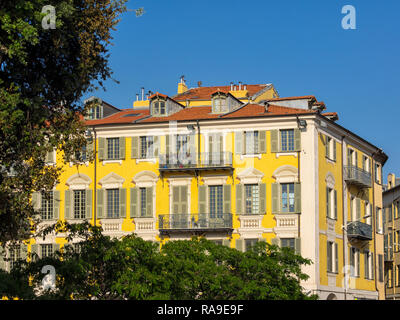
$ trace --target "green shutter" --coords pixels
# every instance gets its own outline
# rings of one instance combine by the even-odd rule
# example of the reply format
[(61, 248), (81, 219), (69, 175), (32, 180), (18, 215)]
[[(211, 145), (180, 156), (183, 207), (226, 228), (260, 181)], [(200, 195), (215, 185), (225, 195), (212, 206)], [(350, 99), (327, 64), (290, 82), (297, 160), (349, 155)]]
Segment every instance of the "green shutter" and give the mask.
[(333, 160), (336, 161), (336, 152), (337, 154), (336, 147), (336, 142), (333, 138)]
[(369, 270), (368, 259), (368, 251), (364, 251), (364, 278), (367, 279), (369, 278), (369, 272), (368, 268)]
[(198, 187), (198, 208), (199, 214), (205, 214), (206, 212), (206, 197), (207, 187), (206, 185), (202, 185)]
[(45, 162), (48, 163), (54, 163), (55, 161), (55, 152), (51, 151), (46, 153), (46, 157)]
[(5, 270), (6, 268), (5, 256), (6, 252), (2, 246), (0, 246), (0, 270)]
[(334, 190), (334, 217), (336, 221), (337, 219), (337, 190)]
[(295, 129), (294, 130), (294, 143), (295, 151), (301, 151), (301, 133), (299, 129), (297, 128)]
[(39, 244), (38, 246), (38, 244), (34, 244), (32, 245), (31, 246), (31, 258), (32, 260), (30, 261), (35, 261), (39, 258), (40, 258)]
[(32, 205), (34, 210), (36, 211), (40, 210), (41, 204), (41, 193), (39, 192), (33, 192), (32, 197)]
[(264, 183), (260, 183), (259, 186), (259, 214), (263, 215), (266, 214), (266, 184)]
[(105, 214), (105, 210), (104, 201), (105, 196), (104, 194), (105, 190), (103, 189), (98, 189), (97, 192), (97, 218), (101, 219), (104, 218)]
[(330, 139), (327, 135), (325, 138), (325, 146), (326, 154), (325, 154), (327, 158), (330, 158)]
[(64, 197), (65, 195), (64, 204), (64, 218), (65, 220), (72, 219), (73, 217), (71, 214), (71, 199), (72, 191), (70, 190), (65, 190)]
[(124, 160), (125, 158), (125, 141), (126, 141), (125, 137), (119, 137), (119, 159), (120, 159)]
[(358, 152), (357, 151), (353, 151), (355, 152), (355, 166), (358, 167)]
[(138, 188), (136, 187), (132, 188), (130, 188), (130, 217), (133, 218), (139, 217), (139, 207), (138, 203), (139, 199), (138, 192)]
[(171, 136), (170, 135), (166, 135), (166, 147), (165, 151), (167, 155), (169, 155), (171, 147), (170, 144), (171, 140)]
[(231, 213), (231, 185), (223, 185), (223, 212), (224, 214), (229, 213)]
[(103, 160), (106, 159), (106, 147), (105, 138), (98, 138), (98, 156), (99, 160)]
[(22, 261), (26, 261), (27, 257), (28, 248), (26, 244), (25, 243), (21, 243), (20, 248), (20, 258)]
[(295, 253), (298, 255), (302, 254), (301, 253), (301, 239), (299, 238), (295, 238)]
[(273, 238), (271, 240), (271, 244), (276, 246), (280, 247), (280, 238), (278, 237)]
[(173, 192), (172, 199), (172, 206), (173, 214), (177, 214), (181, 213), (180, 210), (180, 190), (179, 186), (173, 186), (172, 189), (172, 194)]
[(223, 246), (226, 246), (230, 248), (231, 243), (230, 239), (223, 239), (222, 242)]
[(258, 152), (261, 153), (266, 153), (266, 131), (264, 130), (260, 130), (258, 136)]
[(119, 218), (126, 218), (126, 188), (120, 188), (119, 191)]
[(180, 186), (180, 201), (179, 208), (180, 206), (180, 211), (179, 213), (183, 214), (187, 214), (188, 212), (188, 196), (187, 198), (188, 192), (188, 186)]
[(91, 219), (92, 217), (92, 190), (87, 189), (86, 191), (85, 189), (85, 202), (86, 206), (85, 215), (86, 219)]
[(236, 239), (236, 249), (239, 251), (244, 252), (244, 240), (242, 239)]
[(301, 213), (301, 185), (300, 183), (296, 183), (294, 184), (295, 200), (295, 207), (294, 209), (296, 213)]
[(360, 198), (356, 198), (356, 218), (358, 221), (361, 217), (361, 200)]
[(53, 219), (58, 220), (59, 218), (60, 204), (61, 200), (60, 199), (60, 191), (53, 191)]
[(352, 165), (352, 159), (351, 152), (349, 152), (353, 149), (348, 148), (347, 151), (347, 165), (350, 166)]
[(153, 155), (156, 159), (159, 155), (159, 136), (153, 136)]
[(149, 187), (147, 188), (146, 189), (146, 217), (153, 217), (153, 187)]
[(59, 252), (60, 248), (60, 244), (54, 243), (52, 245), (53, 252), (53, 256), (55, 256), (55, 253), (58, 252)]
[(330, 188), (328, 187), (326, 187), (326, 216), (330, 218), (331, 217), (330, 214), (330, 207), (331, 209), (330, 200)]
[(235, 154), (239, 154), (239, 155), (243, 154), (244, 146), (244, 137), (243, 132), (235, 132)]
[(236, 214), (240, 215), (245, 213), (244, 210), (244, 185), (242, 184), (237, 184), (236, 187)]
[(275, 153), (280, 151), (278, 138), (279, 130), (272, 130), (270, 131), (271, 139), (271, 152)]
[(277, 183), (272, 183), (271, 187), (272, 213), (276, 213), (280, 211), (280, 204), (279, 189), (280, 185)]
[(331, 272), (332, 270), (332, 246), (329, 244), (331, 244), (328, 240), (327, 245), (327, 271)]
[(339, 272), (339, 268), (338, 255), (338, 245), (336, 242), (334, 246), (335, 248), (335, 270), (333, 270), (337, 273)]
[(136, 136), (131, 138), (131, 158), (135, 159), (139, 158), (139, 149), (140, 151), (139, 144), (139, 137)]

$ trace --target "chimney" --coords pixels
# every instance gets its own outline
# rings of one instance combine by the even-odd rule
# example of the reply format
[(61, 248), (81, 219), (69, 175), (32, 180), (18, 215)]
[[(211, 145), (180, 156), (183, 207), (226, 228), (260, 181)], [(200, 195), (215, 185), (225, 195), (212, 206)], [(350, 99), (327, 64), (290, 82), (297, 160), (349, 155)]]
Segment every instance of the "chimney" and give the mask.
[(149, 94), (147, 92), (146, 96), (146, 100), (150, 99), (149, 98)]
[(188, 88), (185, 81), (184, 76), (183, 74), (180, 78), (180, 83), (178, 83), (178, 94), (180, 94), (185, 92), (189, 89)]
[(197, 83), (198, 87), (201, 87), (202, 85), (202, 81), (198, 81)]
[(237, 90), (242, 90), (242, 82), (239, 81), (239, 89)]
[(233, 82), (230, 82), (230, 91), (233, 91)]
[(144, 87), (142, 87), (141, 90), (141, 99), (143, 102), (144, 98)]
[(136, 101), (139, 101), (139, 94), (136, 94)]
[(245, 84), (244, 83), (243, 90), (247, 90), (247, 85)]

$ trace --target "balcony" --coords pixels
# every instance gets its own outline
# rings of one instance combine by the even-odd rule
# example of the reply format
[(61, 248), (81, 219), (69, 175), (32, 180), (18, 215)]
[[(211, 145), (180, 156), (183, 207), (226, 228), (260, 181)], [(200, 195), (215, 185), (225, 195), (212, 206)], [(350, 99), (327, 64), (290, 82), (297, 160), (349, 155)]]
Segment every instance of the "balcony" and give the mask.
[(372, 186), (371, 177), (371, 173), (368, 172), (355, 166), (344, 166), (344, 180), (348, 183), (352, 185), (355, 185), (364, 188), (369, 188)]
[(183, 232), (201, 232), (199, 233), (214, 231), (212, 232), (222, 231), (227, 232), (232, 231), (232, 217), (231, 213), (217, 214), (212, 214), (206, 213), (208, 214), (189, 215), (191, 214), (171, 214), (159, 215), (158, 222), (158, 228), (160, 233)]
[(232, 152), (204, 152), (202, 153), (190, 153), (186, 154), (180, 153), (160, 154), (159, 159), (159, 171), (177, 171), (200, 170), (215, 170), (224, 169), (233, 170), (232, 161)]
[(364, 223), (360, 221), (352, 221), (354, 222), (349, 222), (347, 225), (347, 234), (348, 238), (352, 239), (363, 240), (368, 240), (366, 241), (372, 240), (372, 226), (368, 224)]

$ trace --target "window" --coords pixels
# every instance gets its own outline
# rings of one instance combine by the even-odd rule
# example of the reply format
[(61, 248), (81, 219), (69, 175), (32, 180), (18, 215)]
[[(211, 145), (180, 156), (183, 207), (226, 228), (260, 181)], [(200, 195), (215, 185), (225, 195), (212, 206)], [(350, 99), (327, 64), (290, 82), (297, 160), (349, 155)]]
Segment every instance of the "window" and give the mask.
[(362, 167), (364, 171), (369, 172), (370, 172), (370, 161), (368, 157), (367, 156), (363, 156), (363, 164), (362, 162), (363, 167)]
[(53, 245), (51, 244), (43, 244), (40, 246), (41, 252), (41, 258), (51, 257), (53, 254)]
[(355, 277), (359, 277), (360, 273), (360, 267), (359, 269), (360, 263), (359, 265), (360, 259), (360, 254), (359, 249), (355, 248), (356, 247), (351, 247), (350, 250), (350, 265), (351, 267), (350, 272), (350, 276)]
[(336, 190), (328, 187), (326, 189), (326, 197), (327, 213), (327, 217), (331, 219), (336, 219), (337, 217), (337, 197)]
[(252, 247), (258, 242), (258, 239), (245, 239), (245, 251), (247, 251)]
[(372, 221), (372, 205), (367, 201), (366, 200), (364, 206), (365, 218), (365, 223), (369, 225), (371, 225)]
[(347, 165), (350, 166), (354, 166), (358, 165), (356, 163), (356, 153), (353, 149), (349, 148), (347, 150)]
[(75, 158), (79, 161), (83, 162), (87, 161), (87, 147), (88, 146), (84, 145), (81, 150), (76, 152), (75, 154)]
[(367, 251), (365, 251), (364, 254), (364, 260), (365, 258), (364, 265), (364, 275), (365, 279), (367, 279), (371, 280), (374, 278), (373, 273), (374, 264), (373, 263), (373, 255), (371, 252)]
[(218, 245), (223, 245), (223, 240), (210, 240), (213, 242)]
[(42, 195), (42, 206), (40, 211), (42, 220), (49, 220), (53, 219), (53, 192), (43, 192)]
[(384, 278), (383, 275), (383, 256), (382, 254), (378, 254), (378, 277), (379, 275), (378, 280), (379, 282), (383, 282)]
[(221, 94), (216, 94), (212, 99), (212, 112), (215, 113), (224, 113), (229, 111), (228, 108), (228, 101), (225, 95)]
[(10, 257), (9, 257), (10, 265), (10, 269), (11, 271), (14, 267), (17, 261), (21, 258), (20, 255), (20, 246), (17, 245), (12, 248), (9, 249), (9, 253)]
[(140, 139), (140, 147), (141, 145), (140, 151), (140, 155), (141, 159), (145, 159), (152, 158), (154, 155), (153, 145), (154, 141), (154, 137), (152, 136), (141, 136)]
[(280, 241), (281, 247), (284, 247), (289, 248), (293, 250), (295, 250), (295, 238), (281, 238)]
[(259, 146), (258, 139), (258, 131), (247, 131), (243, 134), (245, 134), (245, 154), (257, 154), (258, 152), (258, 144)]
[(326, 157), (331, 160), (336, 161), (336, 143), (334, 139), (330, 137), (326, 136)]
[(245, 185), (245, 213), (248, 214), (259, 214), (259, 188), (258, 184), (254, 184), (252, 185)]
[(210, 218), (222, 218), (223, 216), (223, 186), (221, 185), (218, 185), (214, 186), (209, 186), (209, 206)]
[(380, 169), (380, 165), (377, 163), (375, 163), (375, 182), (377, 183), (381, 183), (381, 179), (380, 178), (381, 174)]
[(153, 115), (155, 115), (162, 116), (166, 114), (166, 101), (164, 100), (157, 100), (153, 101)]
[(119, 138), (107, 138), (107, 156), (109, 160), (118, 159), (120, 158), (119, 151)]
[(107, 217), (110, 218), (118, 218), (119, 216), (119, 189), (108, 189), (107, 192)]
[(139, 188), (140, 192), (140, 212), (142, 217), (146, 216), (147, 215), (146, 208), (146, 202), (147, 192), (146, 188)]
[(73, 191), (74, 203), (74, 219), (85, 219), (86, 217), (86, 194), (85, 190), (75, 190)]
[(330, 272), (334, 273), (338, 273), (338, 247), (336, 243), (334, 242), (328, 241), (327, 244), (327, 271)]
[(187, 154), (189, 150), (188, 145), (189, 136), (187, 135), (177, 135), (176, 138), (176, 153), (179, 154), (185, 155)]
[(98, 119), (102, 118), (102, 107), (100, 105), (96, 105), (98, 106), (91, 107), (89, 111), (89, 119), (93, 120), (94, 119)]
[(295, 203), (294, 184), (292, 183), (284, 183), (282, 184), (281, 185), (281, 211), (284, 212), (294, 212), (295, 210)]
[(376, 207), (376, 232), (380, 234), (384, 233), (383, 232), (383, 227), (382, 212), (381, 208)]
[(290, 129), (286, 130), (280, 130), (280, 135), (281, 135), (280, 139), (281, 145), (281, 151), (293, 151), (295, 150), (294, 141), (294, 131), (293, 129)]

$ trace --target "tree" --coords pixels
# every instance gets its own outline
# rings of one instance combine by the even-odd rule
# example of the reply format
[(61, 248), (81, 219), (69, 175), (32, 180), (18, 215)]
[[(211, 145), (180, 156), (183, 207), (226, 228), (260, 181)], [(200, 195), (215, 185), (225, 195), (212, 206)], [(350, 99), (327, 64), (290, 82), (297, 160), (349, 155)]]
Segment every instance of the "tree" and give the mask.
[(47, 153), (57, 148), (62, 152), (65, 161), (72, 161), (72, 155), (87, 143), (83, 135), (85, 128), (80, 118), (86, 111), (80, 100), (84, 94), (99, 87), (104, 87), (104, 81), (112, 76), (108, 61), (109, 57), (108, 48), (112, 39), (111, 33), (119, 21), (119, 17), (126, 9), (125, 4), (126, 0), (55, 0), (51, 2), (55, 12), (55, 29), (42, 27), (42, 19), (48, 19), (48, 12), (41, 13), (43, 8), (50, 3), (46, 0), (1, 0), (0, 5), (0, 242), (27, 238), (31, 232), (32, 222), (35, 214), (30, 201), (33, 191), (51, 190), (56, 182), (61, 168), (45, 165), (45, 158)]
[(119, 239), (112, 239), (102, 234), (100, 228), (87, 225), (66, 225), (59, 230), (67, 231), (71, 238), (82, 238), (79, 246), (66, 245), (63, 251), (56, 256), (38, 260), (28, 263), (22, 263), (13, 270), (15, 278), (30, 280), (34, 288), (40, 287), (43, 276), (40, 271), (44, 265), (54, 265), (57, 275), (56, 290), (43, 293), (40, 298), (55, 299), (129, 299), (139, 300), (150, 299), (187, 300), (242, 299), (246, 300), (261, 299), (275, 300), (298, 299), (311, 299), (303, 293), (300, 281), (309, 277), (301, 271), (301, 266), (311, 264), (309, 260), (297, 255), (290, 249), (270, 245), (264, 242), (257, 243), (251, 250), (244, 252), (217, 244), (202, 237), (184, 241), (169, 241), (160, 248), (159, 244), (144, 240), (132, 234)]

